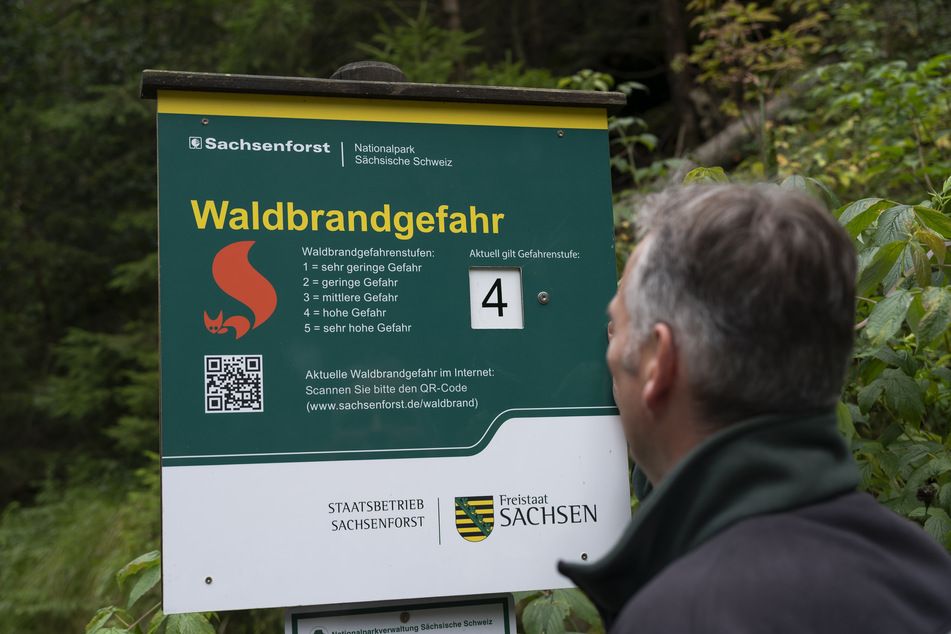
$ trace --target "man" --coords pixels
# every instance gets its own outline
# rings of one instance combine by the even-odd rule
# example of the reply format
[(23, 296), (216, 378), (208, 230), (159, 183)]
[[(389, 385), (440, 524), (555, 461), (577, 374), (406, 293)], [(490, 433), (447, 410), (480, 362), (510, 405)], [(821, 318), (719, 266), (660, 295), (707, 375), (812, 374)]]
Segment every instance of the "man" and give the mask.
[(615, 400), (636, 469), (653, 487), (622, 539), (603, 560), (590, 565), (561, 563), (559, 568), (595, 601), (610, 633), (899, 633), (946, 634), (951, 631), (951, 556), (925, 532), (856, 490), (860, 479), (850, 452), (837, 430), (835, 409), (852, 350), (856, 264), (850, 238), (815, 201), (782, 189), (728, 185), (678, 189), (648, 200), (638, 221), (645, 234), (630, 258), (620, 287), (609, 308), (612, 325), (607, 361), (614, 379)]

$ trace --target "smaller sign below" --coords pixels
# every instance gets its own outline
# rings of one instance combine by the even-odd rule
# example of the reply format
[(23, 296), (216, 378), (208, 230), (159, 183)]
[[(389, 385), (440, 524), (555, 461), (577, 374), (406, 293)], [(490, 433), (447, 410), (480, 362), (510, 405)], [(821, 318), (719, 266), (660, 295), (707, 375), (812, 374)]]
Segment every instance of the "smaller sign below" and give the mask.
[(469, 267), (469, 278), (471, 326), (474, 329), (524, 329), (524, 322), (521, 269), (517, 267), (495, 268), (485, 267)]
[(285, 634), (516, 634), (514, 600), (511, 594), (498, 594), (426, 599), (409, 603), (397, 601), (349, 604), (345, 608), (321, 607), (299, 607), (285, 610)]

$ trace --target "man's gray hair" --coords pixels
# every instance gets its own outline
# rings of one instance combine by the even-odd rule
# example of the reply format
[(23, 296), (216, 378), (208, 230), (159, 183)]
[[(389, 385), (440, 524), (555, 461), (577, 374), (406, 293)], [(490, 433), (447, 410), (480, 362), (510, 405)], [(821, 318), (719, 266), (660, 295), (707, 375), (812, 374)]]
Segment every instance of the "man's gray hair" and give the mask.
[(832, 407), (838, 400), (853, 344), (856, 262), (852, 241), (827, 210), (810, 197), (773, 186), (703, 185), (665, 191), (647, 198), (637, 219), (645, 241), (625, 285), (626, 307), (631, 317), (631, 353), (649, 338), (654, 324), (665, 323), (670, 327), (692, 392), (709, 423), (725, 424), (766, 412), (795, 411)]

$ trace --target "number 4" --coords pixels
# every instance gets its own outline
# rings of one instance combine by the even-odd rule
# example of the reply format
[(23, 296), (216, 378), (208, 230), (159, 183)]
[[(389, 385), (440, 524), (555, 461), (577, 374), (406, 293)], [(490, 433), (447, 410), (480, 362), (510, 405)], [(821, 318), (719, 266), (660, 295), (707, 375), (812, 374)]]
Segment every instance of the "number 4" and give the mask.
[[(501, 278), (496, 278), (494, 283), (483, 300), (481, 304), (483, 308), (497, 308), (499, 317), (504, 316), (502, 309), (508, 307), (508, 304), (503, 302), (502, 291)], [(497, 301), (493, 303), (489, 301), (494, 293), (497, 297)]]

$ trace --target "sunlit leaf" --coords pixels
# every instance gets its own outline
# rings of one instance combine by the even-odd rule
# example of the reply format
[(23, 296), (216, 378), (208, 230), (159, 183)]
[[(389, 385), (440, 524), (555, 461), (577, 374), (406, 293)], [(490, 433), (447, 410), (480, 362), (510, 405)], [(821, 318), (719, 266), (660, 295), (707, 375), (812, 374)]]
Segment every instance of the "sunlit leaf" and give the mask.
[(897, 289), (875, 305), (870, 314), (865, 330), (873, 347), (878, 347), (882, 345), (899, 330), (904, 320), (909, 305), (914, 297), (911, 293), (903, 289)]
[(156, 550), (145, 554), (135, 559), (127, 564), (117, 572), (116, 577), (117, 582), (121, 585), (127, 578), (136, 574), (145, 569), (158, 567), (160, 564), (161, 555), (160, 551)]
[(114, 606), (99, 609), (97, 612), (88, 624), (85, 629), (86, 634), (96, 634), (104, 631), (103, 625), (115, 614), (121, 611), (120, 609)]
[(914, 214), (910, 205), (896, 205), (883, 211), (879, 217), (875, 239), (878, 244), (884, 244), (896, 241), (907, 241), (911, 236), (911, 229), (914, 219)]
[(946, 239), (951, 239), (951, 218), (937, 211), (919, 206), (914, 208), (914, 212), (922, 223), (928, 228), (942, 236)]
[(918, 322), (916, 335), (918, 340), (919, 347), (927, 345), (951, 326), (951, 289), (945, 288), (930, 287), (921, 293), (921, 302), (925, 312)]
[(141, 574), (132, 587), (127, 605), (127, 609), (131, 609), (134, 604), (145, 594), (154, 587), (161, 580), (161, 568), (157, 566), (146, 570)]
[(863, 213), (873, 206), (880, 207), (879, 211), (891, 205), (891, 203), (880, 198), (864, 198), (849, 204), (833, 212), (834, 215), (842, 226), (846, 226), (850, 222), (857, 216)]
[(728, 183), (729, 179), (722, 167), (711, 167), (713, 168), (703, 167), (695, 168), (686, 174), (683, 181), (684, 185), (695, 183)]
[[(851, 218), (844, 226), (849, 235), (854, 239), (866, 228), (876, 220), (878, 219), (883, 209), (887, 208), (891, 204), (886, 201), (879, 201), (860, 212), (851, 216)], [(845, 214), (839, 218), (844, 218)]]
[(215, 634), (215, 629), (205, 616), (200, 614), (192, 613), (178, 614), (167, 615), (166, 634)]
[(905, 248), (905, 242), (892, 242), (876, 249), (869, 263), (860, 273), (856, 288), (857, 296), (868, 296), (882, 281), (895, 264)]

